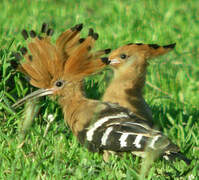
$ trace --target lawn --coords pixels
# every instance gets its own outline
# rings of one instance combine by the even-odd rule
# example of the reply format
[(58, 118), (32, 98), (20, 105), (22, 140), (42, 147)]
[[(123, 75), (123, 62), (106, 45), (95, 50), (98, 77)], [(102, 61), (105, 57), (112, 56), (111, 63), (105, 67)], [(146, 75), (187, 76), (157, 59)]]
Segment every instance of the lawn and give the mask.
[[(14, 69), (10, 64), (12, 52), (17, 50), (21, 46), (26, 44), (21, 35), (22, 29), (35, 29), (39, 31), (42, 23), (47, 22), (54, 28), (55, 32), (53, 36), (54, 40), (64, 30), (78, 23), (84, 23), (84, 28), (81, 36), (86, 36), (89, 26), (98, 32), (100, 37), (96, 44), (96, 49), (107, 48), (115, 48), (131, 42), (154, 43), (162, 45), (177, 42), (175, 50), (164, 56), (151, 61), (147, 76), (147, 81), (145, 89), (145, 97), (153, 111), (154, 123), (180, 147), (182, 153), (192, 160), (191, 165), (187, 166), (183, 161), (168, 162), (160, 159), (153, 163), (151, 168), (146, 173), (146, 179), (199, 179), (199, 104), (199, 45), (199, 0), (186, 1), (176, 0), (161, 1), (151, 0), (127, 0), (123, 1), (93, 0), (82, 1), (78, 0), (37, 0), (33, 1), (27, 0), (16, 1), (12, 0), (2, 0), (0, 4), (0, 91), (0, 179), (109, 179), (142, 179), (141, 170), (143, 166), (142, 159), (125, 153), (123, 157), (112, 156), (108, 163), (104, 162), (101, 155), (89, 152), (79, 144), (69, 129), (64, 123), (61, 110), (57, 103), (47, 98), (43, 98), (38, 101), (19, 108), (15, 110), (10, 107), (13, 103), (35, 89), (34, 87), (30, 86), (24, 75)], [(101, 98), (110, 78), (110, 69), (106, 69), (101, 73), (85, 79), (85, 86), (87, 90), (87, 96), (91, 98)], [(51, 123), (49, 117), (52, 113), (55, 119)]]

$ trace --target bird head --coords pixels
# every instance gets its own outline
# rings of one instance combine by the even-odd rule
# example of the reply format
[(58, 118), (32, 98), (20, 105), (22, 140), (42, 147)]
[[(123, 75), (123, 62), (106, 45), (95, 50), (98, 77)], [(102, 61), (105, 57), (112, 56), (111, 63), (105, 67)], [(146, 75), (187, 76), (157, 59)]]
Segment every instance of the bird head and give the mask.
[(134, 43), (136, 44), (131, 43), (126, 45), (125, 45), (113, 50), (109, 56), (110, 65), (116, 68), (117, 68), (130, 61), (132, 61), (132, 63), (130, 64), (134, 65), (133, 61), (136, 59), (140, 59), (145, 60), (161, 55), (162, 55), (168, 52), (174, 48), (175, 46), (175, 44), (166, 45), (164, 46), (160, 46), (156, 44), (150, 44)]
[(56, 95), (61, 96), (63, 92), (67, 92), (66, 89), (69, 91), (71, 87), (78, 83), (85, 77), (96, 72), (105, 66), (104, 60), (108, 60), (109, 59), (104, 57), (100, 59), (101, 56), (110, 52), (108, 49), (95, 52), (91, 51), (94, 46), (95, 41), (98, 39), (98, 34), (93, 31), (93, 29), (89, 29), (88, 37), (84, 39), (79, 37), (79, 33), (82, 28), (82, 24), (77, 25), (67, 30), (60, 35), (56, 41), (56, 44), (51, 43), (51, 37), (50, 37), (53, 33), (53, 29), (48, 29), (46, 24), (44, 23), (41, 29), (43, 36), (37, 36), (35, 32), (31, 30), (29, 34), (26, 30), (22, 30), (22, 34), (26, 40), (31, 36), (31, 41), (27, 44), (27, 48), (23, 46), (20, 50), (21, 54), (18, 53), (15, 55), (19, 58), (22, 54), (25, 59), (25, 61), (21, 61), (20, 65), (18, 69), (30, 78), (30, 84), (38, 88), (38, 90), (28, 95), (14, 104), (13, 107), (16, 107), (24, 103), (26, 100), (48, 95)]

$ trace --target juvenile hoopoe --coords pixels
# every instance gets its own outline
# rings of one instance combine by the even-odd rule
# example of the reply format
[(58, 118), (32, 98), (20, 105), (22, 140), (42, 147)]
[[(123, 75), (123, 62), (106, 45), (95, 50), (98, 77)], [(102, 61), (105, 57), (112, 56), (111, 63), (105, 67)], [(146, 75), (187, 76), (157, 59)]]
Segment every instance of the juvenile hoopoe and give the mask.
[(114, 71), (114, 75), (115, 77), (110, 84), (108, 88), (107, 88), (102, 100), (114, 103), (118, 103), (122, 106), (127, 108), (139, 117), (144, 119), (151, 123), (153, 118), (151, 110), (146, 102), (143, 97), (143, 89), (145, 82), (147, 70), (148, 62), (149, 59), (165, 54), (172, 50), (175, 46), (175, 44), (171, 44), (163, 46), (160, 46), (156, 44), (149, 44), (135, 43), (137, 44), (130, 43), (112, 51), (109, 57), (109, 64), (113, 67)]
[[(40, 88), (40, 89), (27, 96), (13, 105), (15, 107), (21, 104), (28, 99), (49, 95), (58, 96), (58, 101), (63, 110), (65, 122), (69, 125), (73, 133), (78, 139), (82, 143), (92, 152), (99, 152), (107, 150), (118, 152), (130, 152), (144, 157), (146, 147), (153, 151), (160, 152), (165, 157), (171, 157), (179, 155), (184, 161), (188, 162), (188, 160), (179, 154), (179, 148), (174, 144), (164, 135), (159, 131), (153, 129), (148, 126), (145, 120), (138, 117), (126, 108), (122, 107), (117, 104), (95, 100), (87, 99), (84, 95), (82, 88), (82, 81), (84, 77), (94, 73), (105, 65), (99, 66), (98, 52), (94, 54), (90, 51), (94, 45), (95, 40), (97, 39), (98, 35), (91, 30), (88, 37), (82, 42), (78, 46), (69, 57), (66, 58), (62, 55), (65, 48), (60, 48), (57, 42), (55, 46), (51, 43), (48, 36), (39, 39), (36, 36), (33, 41), (28, 44), (28, 48), (31, 54), (31, 56), (25, 47), (22, 52), (25, 58), (25, 62), (21, 62), (21, 69), (30, 79), (30, 83), (34, 86)], [(98, 67), (97, 65), (93, 62), (98, 62)], [(102, 58), (103, 62), (106, 58)]]

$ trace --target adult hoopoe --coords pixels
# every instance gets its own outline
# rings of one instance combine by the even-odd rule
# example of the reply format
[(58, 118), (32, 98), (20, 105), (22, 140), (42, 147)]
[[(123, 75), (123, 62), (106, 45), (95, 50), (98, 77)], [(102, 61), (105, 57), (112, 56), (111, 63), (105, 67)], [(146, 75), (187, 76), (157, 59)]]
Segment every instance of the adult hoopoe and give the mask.
[(152, 113), (148, 105), (145, 101), (143, 97), (142, 91), (144, 86), (146, 77), (148, 62), (149, 59), (165, 54), (172, 50), (175, 46), (175, 44), (171, 44), (163, 46), (160, 46), (156, 44), (147, 44), (137, 43), (135, 44), (131, 43), (118, 48), (110, 53), (109, 60), (109, 64), (114, 67), (114, 73), (115, 77), (106, 90), (102, 100), (115, 103), (117, 102), (122, 106), (127, 108), (141, 118), (145, 119), (150, 123), (152, 123)]
[[(66, 58), (63, 54), (63, 50), (65, 54), (65, 48), (60, 48), (60, 44), (52, 45), (48, 36), (41, 38), (34, 37), (33, 41), (28, 44), (28, 48), (31, 54), (30, 55), (26, 48), (20, 49), (25, 58), (25, 62), (21, 62), (20, 70), (29, 76), (31, 85), (40, 88), (40, 89), (27, 96), (13, 105), (15, 107), (23, 103), (25, 100), (48, 95), (58, 96), (58, 101), (63, 110), (65, 122), (69, 125), (73, 133), (78, 139), (83, 144), (92, 152), (101, 152), (108, 150), (118, 152), (129, 152), (143, 156), (145, 156), (145, 147), (156, 152), (160, 152), (165, 157), (169, 157), (178, 156), (187, 162), (190, 162), (179, 153), (179, 148), (160, 132), (151, 128), (147, 125), (146, 121), (138, 117), (127, 109), (117, 104), (88, 99), (84, 95), (82, 88), (82, 82), (83, 78), (99, 70), (103, 65), (100, 68), (98, 56), (100, 51), (96, 53), (92, 53), (91, 50), (98, 35), (91, 30), (90, 30), (87, 38), (77, 46), (75, 50)], [(94, 62), (98, 62), (98, 67)], [(66, 37), (62, 34), (63, 39)], [(26, 30), (24, 34), (28, 34)], [(101, 59), (105, 60), (106, 58)]]

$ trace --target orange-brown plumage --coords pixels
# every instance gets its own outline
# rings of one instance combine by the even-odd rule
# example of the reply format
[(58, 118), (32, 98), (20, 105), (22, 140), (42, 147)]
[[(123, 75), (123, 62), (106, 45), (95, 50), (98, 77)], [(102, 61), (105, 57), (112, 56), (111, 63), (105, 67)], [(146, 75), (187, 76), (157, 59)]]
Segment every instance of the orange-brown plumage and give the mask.
[[(28, 44), (28, 48), (30, 52), (24, 55), (26, 61), (21, 63), (21, 66), (18, 68), (30, 77), (30, 83), (34, 86), (41, 88), (47, 88), (51, 85), (54, 80), (61, 76), (67, 75), (67, 73), (74, 74), (72, 75), (78, 74), (80, 77), (80, 73), (89, 74), (98, 70), (104, 67), (104, 62), (97, 60), (92, 62), (92, 60), (97, 58), (106, 53), (102, 50), (96, 52), (96, 54), (88, 51), (92, 48), (93, 48), (95, 39), (92, 37), (97, 34), (91, 34), (86, 38), (84, 42), (79, 42), (79, 33), (83, 25), (76, 25), (76, 26), (62, 33), (58, 38), (56, 42), (56, 45), (52, 45), (50, 41), (52, 39), (48, 36), (44, 36), (46, 37), (40, 39), (37, 37), (34, 38), (33, 41)], [(81, 57), (85, 59), (85, 61), (80, 61)], [(84, 51), (87, 51), (90, 53), (84, 53)], [(78, 48), (81, 43), (81, 46), (78, 50)], [(68, 62), (66, 67), (66, 61)]]
[(79, 24), (69, 29), (62, 33), (61, 34), (56, 41), (56, 47), (58, 51), (59, 51), (62, 56), (63, 59), (67, 59), (78, 46), (80, 44), (79, 39), (80, 39), (80, 35), (79, 33), (82, 29), (83, 28), (83, 24)]
[[(98, 54), (92, 53), (91, 50), (97, 37), (95, 33), (89, 33), (89, 35), (73, 52), (68, 58), (64, 59), (61, 54), (61, 50), (57, 50), (56, 46), (44, 40), (36, 40), (28, 46), (32, 56), (32, 60), (30, 60), (26, 54), (26, 61), (21, 63), (22, 68), (31, 79), (31, 83), (37, 87), (42, 88), (32, 94), (28, 95), (29, 99), (41, 96), (49, 95), (58, 96), (58, 102), (62, 107), (66, 123), (68, 123), (74, 134), (79, 140), (83, 144), (91, 151), (98, 152), (106, 150), (111, 150), (117, 152), (123, 152), (127, 151), (136, 154), (145, 154), (145, 148), (149, 148), (154, 151), (158, 152), (167, 157), (171, 154), (178, 154), (178, 147), (159, 131), (155, 130), (148, 126), (147, 121), (140, 118), (126, 108), (113, 103), (90, 100), (85, 97), (82, 90), (82, 82), (83, 78), (95, 72), (103, 67), (103, 62), (99, 63)], [(14, 105), (14, 107), (26, 100), (28, 98), (25, 98)], [(102, 50), (96, 53), (102, 54)], [(100, 66), (95, 66), (96, 62)], [(61, 49), (65, 52), (65, 48)], [(107, 54), (105, 50), (103, 54)], [(45, 79), (48, 82), (44, 82)]]
[(24, 56), (26, 60), (26, 61), (21, 63), (21, 65), (23, 69), (30, 77), (31, 78), (30, 83), (35, 86), (39, 88), (48, 88), (50, 85), (50, 81), (60, 75), (58, 74), (62, 72), (63, 72), (63, 65), (64, 61), (61, 57), (60, 53), (57, 52), (56, 47), (52, 45), (47, 41), (47, 43), (45, 39), (41, 39), (41, 40), (36, 37), (32, 42), (28, 44), (28, 48), (30, 52), (30, 55), (29, 52)]
[(150, 109), (148, 105), (145, 101), (143, 97), (142, 91), (144, 86), (146, 77), (148, 62), (149, 59), (165, 54), (170, 51), (175, 47), (175, 44), (168, 45), (164, 46), (160, 46), (155, 44), (142, 44), (138, 43), (136, 44), (130, 44), (120, 47), (116, 50), (112, 51), (109, 57), (110, 65), (114, 67), (114, 75), (115, 77), (107, 89), (103, 97), (103, 101), (116, 102), (120, 104), (120, 105), (128, 108), (137, 115), (141, 118), (143, 118), (148, 121), (152, 123), (152, 114)]
[[(88, 102), (82, 93), (82, 82), (81, 82), (84, 77), (94, 73), (104, 67), (104, 63), (98, 58), (102, 55), (107, 54), (107, 51), (103, 50), (98, 51), (94, 52), (91, 51), (98, 36), (91, 28), (88, 36), (83, 42), (76, 41), (76, 36), (71, 35), (73, 31), (69, 30), (65, 31), (68, 33), (62, 33), (58, 38), (55, 46), (50, 42), (50, 38), (46, 37), (40, 39), (36, 37), (28, 45), (29, 52), (24, 55), (26, 61), (22, 62), (19, 68), (22, 72), (29, 76), (31, 84), (36, 87), (43, 89), (50, 90), (46, 94), (58, 95), (60, 104), (63, 108), (63, 111), (65, 115), (65, 119), (73, 131), (75, 135), (87, 124), (90, 119), (87, 115), (95, 112), (98, 102), (93, 100), (91, 100)], [(63, 83), (67, 82), (64, 88), (60, 88), (56, 86), (57, 81)], [(69, 57), (63, 56), (63, 52), (66, 54), (70, 54)], [(69, 50), (65, 47), (69, 47), (68, 42), (71, 45)], [(73, 53), (69, 52), (72, 47), (73, 49)], [(90, 107), (85, 111), (85, 106)], [(75, 41), (75, 43), (71, 43), (71, 41)], [(39, 92), (39, 96), (43, 93)], [(31, 61), (29, 56), (32, 56)], [(62, 42), (62, 38), (64, 39)]]

